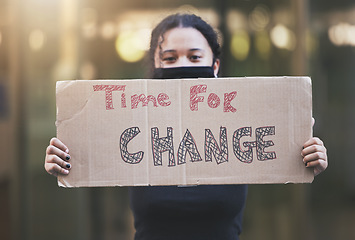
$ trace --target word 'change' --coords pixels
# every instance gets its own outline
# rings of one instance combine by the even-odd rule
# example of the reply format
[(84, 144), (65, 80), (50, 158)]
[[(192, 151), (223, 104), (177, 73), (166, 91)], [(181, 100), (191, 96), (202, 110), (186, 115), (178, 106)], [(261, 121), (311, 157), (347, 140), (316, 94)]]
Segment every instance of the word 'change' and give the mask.
[[(167, 136), (161, 137), (159, 135), (159, 130), (157, 127), (151, 128), (151, 143), (154, 166), (162, 166), (162, 152), (168, 152), (168, 167), (176, 166), (176, 161), (178, 165), (186, 164), (186, 157), (188, 152), (192, 163), (193, 162), (198, 162), (203, 160), (196, 144), (195, 139), (189, 130), (187, 129), (179, 144), (177, 151), (177, 161), (175, 158), (173, 136), (173, 128), (167, 126)], [(248, 141), (242, 142), (242, 137), (247, 136), (252, 137), (252, 127), (245, 127), (237, 129), (233, 134), (232, 141), (234, 156), (240, 161), (244, 163), (252, 163), (254, 157), (253, 149), (256, 149), (256, 155), (258, 160), (261, 161), (276, 159), (276, 152), (265, 152), (265, 148), (273, 146), (274, 142), (271, 140), (264, 141), (264, 136), (275, 135), (275, 126), (269, 126), (267, 127), (260, 127), (255, 129), (255, 141)], [(212, 162), (212, 155), (215, 159), (217, 164), (228, 162), (227, 128), (221, 126), (220, 129), (219, 146), (212, 132), (210, 129), (205, 129), (204, 153), (206, 162)], [(140, 133), (139, 127), (132, 127), (127, 129), (121, 134), (120, 141), (120, 152), (123, 161), (130, 164), (137, 164), (141, 162), (144, 155), (143, 151), (132, 153), (128, 152), (128, 145), (131, 141), (134, 142), (134, 138)]]

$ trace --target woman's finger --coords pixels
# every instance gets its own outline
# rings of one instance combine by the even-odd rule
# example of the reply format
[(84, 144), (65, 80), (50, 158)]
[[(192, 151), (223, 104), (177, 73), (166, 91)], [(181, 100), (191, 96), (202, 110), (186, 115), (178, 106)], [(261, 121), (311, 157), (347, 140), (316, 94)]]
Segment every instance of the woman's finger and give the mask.
[(63, 168), (58, 165), (59, 164), (53, 163), (45, 163), (45, 168), (48, 173), (52, 175), (57, 177), (60, 174), (65, 175), (69, 174), (69, 170)]
[(303, 159), (303, 160), (306, 165), (306, 166), (310, 166), (309, 165), (310, 162), (319, 161), (326, 161), (326, 154), (322, 152), (315, 152), (317, 153), (313, 153), (306, 155)]
[(68, 147), (64, 144), (57, 138), (52, 138), (50, 141), (50, 145), (52, 145), (56, 147), (66, 153), (69, 153), (69, 151)]
[(306, 148), (313, 145), (319, 145), (324, 146), (324, 144), (322, 140), (321, 141), (318, 137), (314, 137), (310, 139), (305, 143), (304, 143), (303, 147)]
[(56, 155), (48, 155), (46, 161), (48, 163), (54, 163), (61, 167), (65, 169), (69, 169), (71, 168), (71, 164), (68, 162), (62, 159)]
[(326, 153), (326, 148), (322, 145), (312, 145), (310, 146), (309, 146), (303, 149), (301, 153), (304, 158), (306, 156), (314, 153)]
[(49, 145), (46, 150), (46, 154), (47, 156), (54, 155), (59, 157), (64, 160), (69, 161), (70, 159), (70, 155), (66, 152), (59, 148), (53, 145)]
[(48, 173), (52, 175), (57, 176), (61, 174), (65, 175), (69, 174), (69, 169), (71, 168), (71, 164), (68, 162), (70, 159), (69, 150), (60, 140), (56, 138), (52, 138), (50, 141), (50, 145), (47, 147), (46, 151), (45, 164), (45, 168)]
[(312, 117), (312, 127), (314, 127), (315, 122), (315, 118)]
[(306, 167), (309, 168), (313, 168), (314, 170), (314, 174), (317, 175), (322, 172), (327, 168), (328, 164), (327, 154), (327, 150), (323, 143), (319, 138), (315, 137), (310, 139), (304, 144), (304, 148), (301, 153), (303, 157), (303, 163), (304, 161)]

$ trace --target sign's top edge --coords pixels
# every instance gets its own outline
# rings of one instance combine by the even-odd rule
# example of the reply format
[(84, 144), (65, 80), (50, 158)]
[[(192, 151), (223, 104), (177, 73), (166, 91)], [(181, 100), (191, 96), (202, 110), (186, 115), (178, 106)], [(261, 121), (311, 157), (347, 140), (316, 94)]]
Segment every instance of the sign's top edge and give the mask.
[(247, 76), (243, 77), (228, 77), (208, 78), (192, 78), (172, 79), (160, 79), (142, 78), (122, 79), (99, 79), (87, 80), (83, 79), (69, 80), (59, 80), (56, 82), (86, 82), (103, 81), (101, 82), (110, 81), (140, 81), (144, 80), (155, 81), (160, 81), (164, 80), (164, 81), (185, 80), (217, 80), (215, 79), (225, 80), (232, 79), (236, 80), (255, 79), (260, 79), (258, 80), (266, 79), (264, 80), (275, 79), (283, 80), (288, 79), (312, 79), (308, 76)]

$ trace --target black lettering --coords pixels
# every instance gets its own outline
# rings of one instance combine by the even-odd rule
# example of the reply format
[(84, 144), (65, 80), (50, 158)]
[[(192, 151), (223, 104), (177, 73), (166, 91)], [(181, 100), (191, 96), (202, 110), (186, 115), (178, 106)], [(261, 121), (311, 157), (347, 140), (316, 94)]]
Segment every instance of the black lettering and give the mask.
[(140, 131), (138, 127), (132, 127), (127, 129), (121, 134), (120, 141), (120, 150), (122, 159), (127, 163), (131, 164), (135, 164), (140, 163), (143, 158), (144, 152), (142, 151), (136, 152), (138, 153), (129, 153), (127, 149), (127, 146), (130, 141), (138, 134), (140, 133)]
[(208, 161), (212, 161), (212, 154), (213, 154), (216, 160), (217, 164), (220, 164), (224, 162), (228, 162), (228, 150), (227, 139), (226, 128), (224, 127), (220, 127), (220, 148), (218, 145), (210, 129), (205, 129), (205, 160)]
[(183, 138), (180, 143), (178, 150), (178, 155), (177, 153), (178, 160), (178, 164), (185, 164), (186, 162), (186, 153), (188, 152), (191, 158), (191, 162), (203, 161), (199, 153), (194, 139), (189, 130), (187, 129)]
[(166, 151), (170, 152), (169, 153), (169, 167), (171, 166), (175, 166), (174, 150), (173, 143), (173, 132), (171, 127), (167, 127), (167, 137), (165, 137), (159, 138), (159, 131), (157, 127), (153, 127), (155, 128), (151, 128), (151, 132), (152, 148), (154, 165), (157, 166), (162, 166), (162, 153)]

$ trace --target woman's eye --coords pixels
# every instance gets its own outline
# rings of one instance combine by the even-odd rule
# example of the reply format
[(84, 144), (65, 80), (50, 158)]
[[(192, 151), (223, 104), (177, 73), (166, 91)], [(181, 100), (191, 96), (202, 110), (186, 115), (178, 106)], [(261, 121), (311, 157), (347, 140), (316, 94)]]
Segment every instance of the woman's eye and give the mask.
[(189, 58), (193, 61), (197, 61), (202, 57), (198, 55), (194, 55)]
[(162, 59), (164, 60), (162, 61), (169, 62), (173, 62), (177, 59), (174, 57), (166, 57)]

